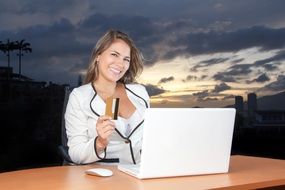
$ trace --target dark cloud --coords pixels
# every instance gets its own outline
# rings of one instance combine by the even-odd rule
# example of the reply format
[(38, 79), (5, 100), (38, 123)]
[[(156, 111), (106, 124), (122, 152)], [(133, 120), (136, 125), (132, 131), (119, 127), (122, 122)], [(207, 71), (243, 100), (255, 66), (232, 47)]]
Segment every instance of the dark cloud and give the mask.
[(242, 62), (244, 59), (245, 58), (239, 58), (241, 59), (237, 59), (232, 61), (231, 62), (235, 64), (238, 63)]
[(263, 65), (263, 68), (268, 71), (273, 71), (278, 70), (278, 65), (282, 64), (280, 63), (282, 62), (274, 62), (276, 63), (268, 64)]
[(161, 78), (158, 83), (158, 84), (170, 82), (175, 80), (176, 79), (172, 76), (169, 77), (163, 78)]
[(249, 68), (253, 65), (249, 64), (238, 64), (240, 65), (235, 65), (231, 66), (225, 74), (231, 76), (229, 75), (234, 76), (246, 75), (252, 72), (253, 71)]
[(285, 50), (282, 50), (280, 51), (275, 55), (269, 58), (256, 61), (257, 62), (254, 62), (252, 66), (257, 67), (262, 67), (269, 71), (275, 70), (279, 68), (276, 66), (281, 64), (280, 61), (284, 61), (285, 59)]
[(256, 78), (252, 80), (247, 80), (247, 82), (248, 84), (256, 82), (259, 83), (263, 83), (269, 81), (270, 79), (265, 72), (264, 74), (262, 74)]
[(200, 64), (204, 64), (202, 65), (206, 66), (215, 64), (222, 63), (228, 60), (230, 58), (212, 58), (214, 59), (205, 60), (200, 62)]
[(236, 82), (241, 76), (245, 76), (252, 72), (251, 68), (252, 64), (242, 64), (238, 65), (234, 65), (229, 68), (225, 71), (223, 72), (219, 72), (213, 76), (214, 80), (218, 81), (229, 82)]
[(202, 101), (209, 96), (210, 96), (210, 94), (208, 90), (205, 90), (200, 92), (194, 93), (193, 92), (193, 96), (196, 97), (197, 101)]
[(193, 94), (193, 95), (196, 99), (197, 101), (202, 102), (211, 101), (215, 101), (219, 99), (217, 98), (211, 95), (213, 95), (213, 94), (207, 90), (203, 90), (205, 91), (198, 92)]
[[(147, 37), (151, 37), (156, 32), (155, 23), (150, 19), (146, 17), (140, 16), (135, 16), (115, 15), (109, 16), (101, 14), (93, 14), (80, 22), (78, 25), (81, 29), (80, 31), (90, 36), (92, 36), (92, 34), (89, 30), (93, 31), (94, 36), (94, 32), (99, 33), (100, 36), (106, 31), (110, 29), (110, 28), (122, 30), (128, 33), (136, 42), (146, 40)], [(135, 25), (137, 27), (132, 27)]]
[(61, 1), (53, 1), (51, 4), (51, 1), (47, 0), (41, 0), (40, 2), (36, 0), (29, 0), (25, 1), (15, 0), (10, 0), (8, 1), (1, 1), (0, 6), (1, 13), (2, 15), (6, 13), (12, 13), (16, 15), (33, 14), (39, 13), (46, 14), (53, 14), (53, 15), (61, 13), (66, 9), (74, 9), (82, 3), (77, 1), (78, 0), (68, 0), (68, 2), (63, 0)]
[(183, 54), (189, 53), (193, 55), (202, 54), (206, 54), (222, 52), (233, 52), (253, 47), (259, 47), (263, 50), (270, 50), (284, 48), (285, 44), (285, 28), (281, 28), (277, 29), (260, 26), (253, 26), (253, 27), (241, 29), (233, 31), (216, 31), (188, 33), (183, 36), (172, 42), (172, 45), (183, 45), (185, 46)]
[[(285, 28), (275, 29), (262, 26), (257, 26), (241, 29), (229, 31), (217, 31), (211, 30), (207, 32), (200, 31), (198, 32), (191, 26), (192, 22), (181, 20), (169, 21), (165, 24), (166, 20), (156, 19), (151, 19), (146, 17), (140, 16), (110, 15), (95, 14), (81, 21), (79, 25), (80, 31), (86, 37), (94, 38), (94, 34), (101, 34), (110, 28), (115, 28), (128, 32), (132, 38), (133, 37), (139, 48), (141, 49), (147, 60), (151, 61), (147, 64), (151, 64), (158, 60), (170, 60), (178, 56), (188, 56), (191, 54), (207, 54), (212, 53), (237, 51), (253, 47), (259, 47), (263, 50), (267, 50), (283, 48), (285, 44)], [(199, 63), (196, 67), (197, 68), (227, 61), (230, 58), (214, 58)], [(182, 29), (178, 27), (179, 23), (189, 24), (187, 25), (191, 29), (185, 32), (185, 28)], [(161, 50), (155, 48), (159, 44), (161, 44)], [(243, 60), (239, 59), (236, 63)], [(135, 25), (137, 27), (131, 27)]]
[(199, 63), (190, 69), (190, 70), (196, 72), (194, 71), (198, 71), (198, 69), (204, 67), (208, 67), (208, 66), (217, 64), (222, 63), (228, 60), (230, 58), (212, 58), (214, 59), (210, 59), (199, 62)]
[(227, 90), (231, 89), (231, 87), (227, 85), (227, 84), (223, 82), (224, 83), (221, 83), (215, 86), (214, 88), (215, 89), (211, 91), (214, 93), (217, 93)]
[(232, 95), (230, 95), (219, 93), (226, 90), (231, 89), (231, 87), (224, 83), (222, 83), (220, 84), (215, 86), (215, 89), (210, 91), (211, 90), (205, 90), (200, 92), (194, 93), (193, 92), (193, 96), (197, 99), (196, 100), (200, 102), (215, 101), (219, 100), (218, 96), (219, 97), (222, 97), (222, 100), (227, 100), (232, 99), (236, 96)]
[(157, 86), (150, 84), (146, 84), (145, 86), (147, 91), (150, 97), (151, 96), (155, 96), (163, 93), (166, 92), (165, 90)]
[(184, 78), (182, 81), (185, 82), (196, 80), (198, 79), (198, 77), (193, 75), (188, 75), (185, 80)]
[(208, 77), (207, 75), (203, 75), (199, 78), (202, 80), (203, 80)]
[[(213, 76), (214, 79), (218, 81), (229, 82), (233, 82), (237, 81), (240, 77), (248, 75), (254, 70), (259, 67), (263, 68), (267, 71), (273, 71), (278, 69), (280, 64), (282, 63), (280, 62), (285, 60), (285, 51), (283, 50), (282, 50), (278, 52), (273, 56), (272, 57), (256, 61), (251, 64), (244, 64), (234, 65), (230, 67), (225, 71), (223, 72), (219, 72)], [(264, 82), (269, 80), (268, 76), (265, 75), (267, 74), (264, 74), (255, 79), (251, 80), (247, 80), (247, 83), (258, 82)]]
[(277, 78), (277, 80), (267, 85), (261, 89), (259, 90), (261, 91), (265, 90), (276, 91), (281, 91), (285, 90), (285, 75), (279, 75)]
[(217, 81), (230, 82), (236, 82), (236, 79), (232, 76), (226, 73), (222, 72), (219, 72), (213, 76), (213, 79)]
[(165, 1), (161, 0), (152, 1), (150, 0), (142, 1), (124, 0), (124, 3), (120, 3), (116, 0), (106, 0), (104, 1), (90, 1), (92, 5), (90, 9), (98, 13), (103, 13), (111, 15), (114, 14), (141, 15), (147, 15), (152, 18), (162, 18), (174, 20), (177, 20), (181, 18), (190, 18), (195, 25), (195, 28), (199, 28), (202, 26), (210, 26), (215, 29), (218, 29), (226, 27), (232, 28), (240, 27), (244, 27), (258, 23), (259, 24), (275, 25), (283, 22), (284, 14), (283, 8), (285, 5), (284, 1), (276, 0), (267, 1), (265, 0), (238, 1), (232, 0), (205, 0), (201, 1), (193, 0), (169, 0)]

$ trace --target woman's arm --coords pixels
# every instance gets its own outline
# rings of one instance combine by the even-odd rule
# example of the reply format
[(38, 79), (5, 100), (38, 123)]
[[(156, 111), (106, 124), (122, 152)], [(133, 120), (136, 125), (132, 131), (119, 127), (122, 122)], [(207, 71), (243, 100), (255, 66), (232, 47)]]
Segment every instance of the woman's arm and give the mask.
[(78, 164), (82, 164), (94, 162), (99, 160), (105, 156), (104, 151), (100, 151), (98, 157), (95, 151), (95, 137), (92, 138), (88, 137), (87, 115), (84, 113), (80, 104), (80, 98), (85, 98), (75, 88), (70, 95), (66, 110), (65, 117), (65, 124), (68, 141), (69, 153), (70, 158), (71, 157), (72, 161)]

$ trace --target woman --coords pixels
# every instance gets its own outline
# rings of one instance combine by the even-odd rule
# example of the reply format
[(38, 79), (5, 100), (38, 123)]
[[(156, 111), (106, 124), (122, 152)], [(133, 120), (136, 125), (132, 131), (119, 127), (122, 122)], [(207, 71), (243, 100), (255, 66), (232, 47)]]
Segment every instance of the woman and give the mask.
[[(140, 151), (142, 139), (142, 132), (144, 111), (149, 105), (149, 96), (145, 88), (141, 85), (134, 83), (136, 78), (141, 72), (143, 67), (141, 54), (127, 34), (114, 30), (110, 30), (98, 41), (92, 53), (91, 61), (86, 74), (85, 85), (76, 88), (71, 92), (65, 115), (66, 131), (68, 139), (69, 155), (73, 162), (79, 164), (91, 163), (98, 161), (128, 163), (138, 163), (140, 158)], [(120, 99), (119, 116), (115, 122), (110, 116), (105, 115), (106, 100), (110, 97)]]

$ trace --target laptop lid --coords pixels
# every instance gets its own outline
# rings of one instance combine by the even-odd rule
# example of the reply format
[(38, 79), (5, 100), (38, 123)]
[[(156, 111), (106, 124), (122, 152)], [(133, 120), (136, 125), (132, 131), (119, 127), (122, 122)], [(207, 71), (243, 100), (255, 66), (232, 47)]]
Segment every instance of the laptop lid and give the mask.
[(143, 134), (143, 138), (141, 160), (138, 178), (149, 178), (192, 175), (196, 175), (228, 172), (233, 132), (235, 116), (235, 109), (231, 108), (148, 108), (145, 113), (145, 120)]

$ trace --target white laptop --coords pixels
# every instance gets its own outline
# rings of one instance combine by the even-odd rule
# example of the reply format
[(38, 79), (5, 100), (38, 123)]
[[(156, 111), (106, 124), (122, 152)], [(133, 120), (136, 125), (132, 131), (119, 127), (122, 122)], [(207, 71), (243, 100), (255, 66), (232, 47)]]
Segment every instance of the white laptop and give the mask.
[(118, 169), (140, 179), (179, 176), (196, 175), (222, 173), (227, 173), (229, 169), (229, 165), (233, 132), (235, 117), (235, 108), (148, 108), (145, 113), (141, 159), (140, 164), (136, 165), (132, 164), (128, 165), (119, 165)]

